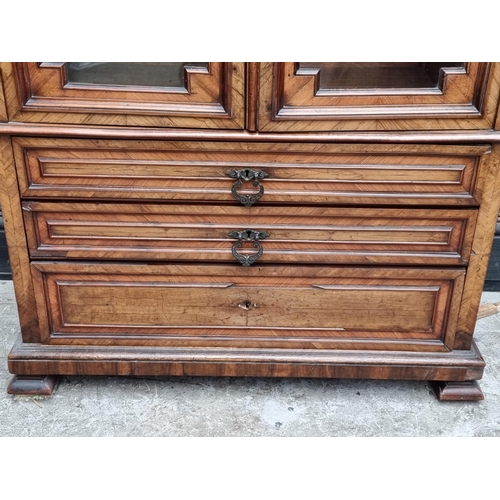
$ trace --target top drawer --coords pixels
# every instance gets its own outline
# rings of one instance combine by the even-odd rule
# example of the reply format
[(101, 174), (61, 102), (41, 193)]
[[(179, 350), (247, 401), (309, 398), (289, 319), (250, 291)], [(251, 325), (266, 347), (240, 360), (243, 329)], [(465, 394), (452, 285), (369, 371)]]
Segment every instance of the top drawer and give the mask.
[(366, 145), (262, 143), (127, 141), (13, 138), (21, 192), (24, 198), (102, 199), (213, 201), (247, 205), (275, 203), (297, 204), (312, 203), (316, 204), (441, 205), (474, 206), (478, 204), (475, 184), (481, 157), (490, 150), (485, 146)]

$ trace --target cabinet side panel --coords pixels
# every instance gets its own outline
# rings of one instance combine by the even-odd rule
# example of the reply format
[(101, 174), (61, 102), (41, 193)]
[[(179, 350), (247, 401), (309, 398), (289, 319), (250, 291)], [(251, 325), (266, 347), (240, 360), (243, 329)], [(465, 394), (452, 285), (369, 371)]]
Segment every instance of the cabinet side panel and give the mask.
[(500, 145), (495, 144), (490, 154), (484, 156), (480, 165), (479, 180), (476, 191), (477, 199), (481, 201), (476, 230), (472, 245), (472, 252), (466, 279), (457, 329), (457, 334), (454, 349), (469, 349), (471, 345), (482, 291), (487, 269), (500, 206)]
[(6, 137), (0, 137), (0, 184), (0, 202), (2, 209), (14, 284), (19, 313), (23, 342), (40, 342), (39, 327), (34, 297), (27, 245), (25, 234), (16, 174), (10, 140)]

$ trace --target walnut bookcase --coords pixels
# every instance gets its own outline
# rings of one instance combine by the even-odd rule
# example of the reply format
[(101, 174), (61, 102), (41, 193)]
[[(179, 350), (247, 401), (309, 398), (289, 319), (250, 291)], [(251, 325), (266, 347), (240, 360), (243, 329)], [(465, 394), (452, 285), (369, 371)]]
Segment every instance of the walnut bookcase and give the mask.
[(1, 199), (22, 335), (9, 355), (9, 370), (15, 375), (7, 391), (14, 394), (51, 394), (57, 375), (165, 376), (170, 375), (313, 377), (433, 380), (440, 400), (482, 400), (479, 384), (485, 364), (472, 338), (500, 203), (500, 63), (2, 63), (0, 85), (0, 151)]

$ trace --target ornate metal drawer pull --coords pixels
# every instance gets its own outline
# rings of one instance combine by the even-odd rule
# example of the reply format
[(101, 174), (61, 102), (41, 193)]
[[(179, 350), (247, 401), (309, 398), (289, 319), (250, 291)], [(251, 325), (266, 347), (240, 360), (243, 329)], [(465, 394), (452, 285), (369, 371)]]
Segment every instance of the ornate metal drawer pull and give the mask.
[[(263, 248), (259, 240), (263, 240), (270, 235), (266, 232), (249, 229), (241, 231), (234, 231), (229, 233), (228, 236), (232, 238), (236, 238), (237, 240), (232, 246), (232, 254), (244, 267), (248, 267), (257, 261), (263, 255)], [(242, 248), (244, 241), (252, 242), (252, 246), (257, 249), (257, 252), (253, 254), (249, 254), (245, 255), (238, 252), (237, 248)]]
[[(245, 206), (249, 207), (256, 203), (264, 194), (264, 188), (260, 181), (262, 179), (269, 177), (269, 174), (263, 171), (257, 171), (250, 169), (244, 169), (240, 170), (231, 170), (225, 173), (228, 177), (235, 178), (236, 180), (231, 189), (233, 197)], [(243, 182), (252, 182), (252, 185), (259, 188), (258, 193), (247, 195), (240, 195), (237, 191), (242, 185)]]

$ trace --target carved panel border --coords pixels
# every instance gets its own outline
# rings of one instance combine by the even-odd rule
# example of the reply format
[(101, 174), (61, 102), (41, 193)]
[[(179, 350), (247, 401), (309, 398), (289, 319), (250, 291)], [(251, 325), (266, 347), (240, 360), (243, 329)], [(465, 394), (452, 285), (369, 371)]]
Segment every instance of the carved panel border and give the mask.
[(458, 68), (444, 72), (440, 86), (435, 89), (414, 89), (350, 91), (319, 91), (319, 71), (298, 71), (298, 63), (262, 63), (260, 72), (261, 82), (260, 128), (264, 131), (299, 131), (346, 130), (457, 129), (491, 128), (495, 118), (500, 86), (500, 72), (499, 63), (466, 63), (465, 68)]
[[(39, 313), (44, 315), (42, 326), (44, 332), (42, 342), (50, 344), (107, 343), (111, 336), (114, 345), (141, 345), (153, 341), (155, 345), (197, 345), (247, 347), (270, 347), (279, 343), (286, 348), (318, 348), (318, 342), (327, 348), (348, 349), (374, 349), (447, 351), (453, 343), (460, 299), (465, 271), (459, 268), (422, 270), (417, 268), (395, 269), (383, 268), (366, 270), (361, 268), (317, 267), (298, 270), (281, 266), (242, 270), (225, 266), (157, 266), (87, 263), (84, 275), (81, 264), (37, 261), (32, 264)], [(416, 332), (394, 330), (386, 337), (383, 329), (361, 330), (354, 326), (348, 330), (324, 327), (291, 328), (272, 325), (255, 325), (250, 336), (239, 334), (248, 330), (248, 326), (230, 324), (197, 326), (154, 323), (101, 323), (98, 317), (92, 325), (80, 320), (73, 322), (66, 316), (60, 287), (118, 287), (123, 289), (138, 286), (151, 290), (166, 286), (189, 287), (226, 288), (243, 283), (251, 287), (261, 286), (263, 275), (271, 289), (276, 279), (281, 282), (287, 278), (293, 286), (311, 290), (320, 285), (327, 289), (338, 284), (338, 289), (370, 289), (389, 292), (395, 289), (429, 293), (433, 298), (429, 308), (429, 328)], [(200, 335), (209, 334), (211, 338), (199, 339)], [(291, 329), (297, 335), (289, 336)], [(322, 332), (331, 332), (326, 337)]]
[(11, 121), (101, 124), (166, 126), (195, 128), (244, 128), (244, 63), (209, 63), (207, 69), (200, 68), (186, 70), (186, 88), (136, 87), (128, 86), (73, 84), (66, 83), (66, 63), (3, 63), (3, 72), (8, 75), (7, 103)]

